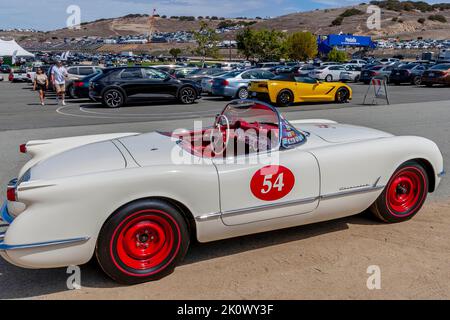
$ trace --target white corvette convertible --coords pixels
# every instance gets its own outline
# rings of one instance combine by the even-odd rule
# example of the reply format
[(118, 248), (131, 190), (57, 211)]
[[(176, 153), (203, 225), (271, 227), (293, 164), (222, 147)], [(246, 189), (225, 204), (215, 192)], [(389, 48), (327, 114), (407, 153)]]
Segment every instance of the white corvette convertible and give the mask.
[(436, 144), (424, 138), (412, 136), (395, 136), (381, 131), (324, 120), (306, 120), (289, 122), (272, 106), (254, 101), (233, 101), (217, 117), (213, 127), (191, 131), (111, 134), (27, 142), (19, 148), (32, 157), (8, 187), (7, 200), (1, 209), (0, 230), (0, 255), (14, 265), (26, 268), (51, 268), (84, 264), (95, 256), (105, 272), (118, 282), (129, 284), (158, 279), (170, 273), (185, 256), (191, 240), (206, 242), (334, 219), (357, 214), (369, 208), (377, 218), (387, 223), (405, 222), (419, 212), (429, 193), (436, 190), (444, 173), (443, 158)]

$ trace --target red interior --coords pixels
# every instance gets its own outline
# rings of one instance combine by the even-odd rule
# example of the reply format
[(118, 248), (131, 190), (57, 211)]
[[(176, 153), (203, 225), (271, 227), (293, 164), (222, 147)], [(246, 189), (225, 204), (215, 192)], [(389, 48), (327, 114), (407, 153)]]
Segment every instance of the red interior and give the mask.
[[(186, 142), (181, 144), (184, 149), (199, 157), (213, 158), (219, 156), (221, 157), (226, 156), (230, 156), (230, 154), (227, 155), (226, 152), (216, 155), (213, 150), (212, 143), (210, 140), (212, 130), (217, 130), (217, 128), (208, 128), (201, 131), (191, 131), (176, 138), (180, 138)], [(279, 130), (277, 125), (256, 122), (250, 123), (242, 120), (238, 120), (234, 124), (230, 125), (230, 133), (228, 146), (232, 143), (243, 143), (247, 145), (245, 153), (250, 153), (249, 141), (247, 141), (248, 137), (243, 138), (243, 137), (236, 134), (236, 130), (241, 129), (244, 131), (251, 130), (255, 134), (254, 139), (259, 140), (260, 135), (264, 134), (266, 136), (270, 139), (279, 139)], [(227, 135), (227, 126), (219, 126), (225, 143)], [(264, 133), (260, 132), (264, 130)], [(238, 148), (234, 148), (235, 151)], [(252, 151), (258, 151), (257, 149)]]

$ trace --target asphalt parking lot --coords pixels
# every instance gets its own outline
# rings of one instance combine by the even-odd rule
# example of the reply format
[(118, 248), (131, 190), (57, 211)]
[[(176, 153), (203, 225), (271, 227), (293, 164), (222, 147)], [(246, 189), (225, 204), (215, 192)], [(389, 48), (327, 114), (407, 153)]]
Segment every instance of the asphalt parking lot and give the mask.
[[(0, 261), (0, 298), (79, 299), (117, 298), (130, 299), (267, 299), (383, 298), (388, 299), (413, 298), (450, 298), (449, 238), (450, 230), (450, 182), (445, 178), (440, 189), (430, 197), (425, 209), (412, 222), (396, 225), (383, 225), (361, 216), (274, 232), (200, 245), (194, 245), (183, 264), (170, 276), (160, 281), (131, 287), (119, 286), (105, 277), (93, 262), (82, 267), (82, 290), (67, 291), (65, 269), (47, 270), (24, 270)], [(0, 191), (4, 193), (4, 186), (16, 173), (26, 160), (18, 151), (18, 145), (31, 139), (41, 139), (110, 132), (142, 132), (192, 127), (194, 118), (212, 123), (212, 117), (227, 104), (223, 99), (206, 97), (193, 105), (185, 106), (174, 103), (132, 106), (116, 110), (107, 109), (87, 101), (71, 101), (62, 109), (51, 96), (46, 107), (40, 106), (36, 95), (27, 84), (0, 83)], [(450, 90), (444, 87), (428, 88), (409, 86), (389, 86), (392, 106), (361, 106), (367, 86), (354, 84), (354, 101), (344, 105), (329, 104), (299, 105), (282, 110), (288, 119), (322, 118), (380, 129), (399, 135), (415, 135), (427, 137), (438, 144), (444, 156), (445, 163), (450, 163)], [(383, 286), (381, 291), (368, 291), (366, 285), (368, 265), (380, 265), (383, 273)]]

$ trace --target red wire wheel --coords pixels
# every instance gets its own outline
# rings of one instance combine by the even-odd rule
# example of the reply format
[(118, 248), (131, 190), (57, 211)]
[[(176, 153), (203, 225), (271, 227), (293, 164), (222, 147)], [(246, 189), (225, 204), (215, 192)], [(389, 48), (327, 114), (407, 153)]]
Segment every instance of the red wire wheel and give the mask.
[(425, 169), (420, 165), (416, 163), (407, 163), (399, 168), (392, 176), (380, 197), (372, 207), (372, 210), (378, 218), (386, 222), (399, 222), (407, 220), (413, 217), (422, 207), (426, 199), (428, 192), (428, 178)]
[(138, 283), (158, 279), (172, 272), (175, 267), (185, 255), (189, 244), (189, 232), (184, 217), (175, 206), (157, 200), (147, 200), (134, 203), (118, 211), (107, 221), (103, 227), (98, 240), (96, 253), (100, 264), (107, 274), (119, 282), (130, 284)]

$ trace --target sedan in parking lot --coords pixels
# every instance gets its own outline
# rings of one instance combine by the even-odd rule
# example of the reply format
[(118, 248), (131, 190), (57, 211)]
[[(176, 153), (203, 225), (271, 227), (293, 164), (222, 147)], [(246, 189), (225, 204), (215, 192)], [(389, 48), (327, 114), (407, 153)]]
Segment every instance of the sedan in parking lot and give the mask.
[(12, 82), (28, 82), (31, 80), (27, 77), (27, 73), (26, 69), (16, 69), (18, 70), (13, 70), (9, 75), (9, 81)]
[(169, 74), (155, 68), (135, 67), (122, 67), (118, 68), (105, 69), (103, 73), (90, 82), (89, 96), (92, 100), (100, 102), (106, 106), (112, 108), (116, 108), (124, 106), (133, 100), (148, 101), (158, 97), (166, 98), (167, 97), (175, 98), (183, 104), (191, 104), (201, 97), (201, 89), (200, 85), (193, 81), (172, 78)]
[(11, 67), (8, 65), (1, 65), (0, 67), (0, 71), (1, 73), (5, 73), (9, 74), (11, 71)]
[(443, 64), (439, 64), (432, 67), (423, 73), (422, 80), (422, 84), (432, 87), (435, 84), (441, 84), (450, 85), (450, 63), (445, 63)]
[(410, 64), (405, 64), (398, 67), (392, 70), (390, 77), (390, 82), (395, 84), (408, 83), (419, 85), (421, 84), (423, 72), (428, 68), (423, 65), (415, 63), (408, 63)]
[(262, 69), (251, 69), (242, 71), (240, 70), (230, 72), (219, 77), (213, 78), (212, 89), (212, 94), (218, 96), (229, 98), (235, 98), (246, 99), (249, 97), (249, 93), (248, 88), (251, 81), (260, 80), (265, 80), (272, 79), (276, 76), (273, 73)]
[(391, 66), (379, 65), (366, 70), (362, 70), (360, 81), (364, 82), (365, 84), (369, 84), (372, 79), (376, 77), (377, 78), (385, 80), (386, 83), (388, 83), (392, 71), (395, 67), (396, 66)]
[(359, 80), (361, 76), (361, 66), (360, 66), (356, 64), (346, 64), (348, 65), (344, 65), (346, 71), (342, 71), (340, 75), (340, 81), (345, 82), (359, 82)]
[(319, 80), (323, 80), (327, 82), (338, 81), (339, 81), (340, 77), (340, 74), (345, 71), (345, 67), (342, 65), (326, 65), (317, 68), (309, 73), (309, 76), (315, 79)]
[(75, 99), (78, 98), (89, 98), (89, 90), (90, 82), (93, 80), (103, 72), (101, 71), (96, 73), (95, 73), (85, 77), (79, 80), (74, 80), (69, 92), (71, 98)]

